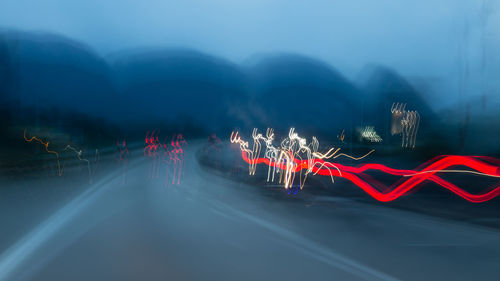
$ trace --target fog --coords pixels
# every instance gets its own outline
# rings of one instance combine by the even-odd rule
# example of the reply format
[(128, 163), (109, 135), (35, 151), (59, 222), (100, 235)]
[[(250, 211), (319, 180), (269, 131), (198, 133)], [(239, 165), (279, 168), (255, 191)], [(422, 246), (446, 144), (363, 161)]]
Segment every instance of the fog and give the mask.
[[(385, 141), (382, 145), (397, 149), (400, 140), (389, 131), (391, 104), (398, 102), (408, 104), (408, 108), (418, 111), (422, 119), (419, 137), (421, 151), (445, 153), (498, 153), (498, 146), (489, 140), (500, 135), (499, 88), (500, 61), (498, 33), (500, 5), (491, 1), (441, 1), (437, 4), (429, 1), (308, 1), (185, 1), (61, 1), (53, 0), (38, 2), (6, 0), (0, 4), (0, 75), (0, 101), (6, 128), (40, 126), (76, 128), (85, 119), (95, 132), (104, 132), (111, 124), (121, 128), (123, 134), (134, 128), (139, 136), (148, 127), (166, 127), (173, 131), (191, 132), (198, 137), (210, 131), (225, 135), (234, 128), (272, 127), (286, 132), (291, 126), (330, 139), (344, 130), (354, 138), (359, 126), (373, 126)], [(12, 142), (16, 143), (18, 131), (14, 130)], [(92, 118), (100, 118), (111, 123), (98, 122)]]
[(500, 22), (499, 5), (493, 1), (400, 1), (394, 0), (372, 1), (334, 1), (324, 0), (302, 1), (274, 0), (233, 1), (227, 0), (202, 1), (198, 0), (166, 1), (112, 0), (108, 1), (90, 0), (65, 1), (61, 0), (34, 1), (18, 0), (3, 0), (0, 6), (0, 26), (28, 31), (39, 30), (55, 32), (84, 42), (97, 50), (102, 55), (108, 55), (126, 49), (149, 46), (188, 47), (228, 59), (236, 63), (251, 63), (254, 57), (264, 54), (280, 52), (301, 54), (323, 60), (337, 68), (350, 79), (356, 80), (366, 65), (379, 64), (392, 68), (408, 78), (417, 86), (424, 81), (425, 87), (433, 89), (426, 94), (435, 108), (447, 103), (445, 96), (458, 97), (459, 79), (467, 79), (463, 96), (472, 97), (483, 91), (495, 95), (498, 82), (490, 81), (500, 73), (500, 55), (496, 51), (500, 45), (498, 38)]
[(359, 280), (497, 280), (500, 251), (500, 51), (500, 1), (488, 0), (377, 0), (177, 0), (0, 0), (0, 223), (0, 280), (9, 280)]

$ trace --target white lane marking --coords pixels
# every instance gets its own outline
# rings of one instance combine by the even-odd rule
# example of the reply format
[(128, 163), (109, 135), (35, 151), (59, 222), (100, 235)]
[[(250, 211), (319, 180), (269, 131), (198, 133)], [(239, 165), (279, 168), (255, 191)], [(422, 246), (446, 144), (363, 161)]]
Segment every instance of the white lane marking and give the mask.
[[(366, 280), (376, 280), (399, 281), (399, 279), (377, 270), (362, 264), (354, 260), (336, 253), (293, 232), (277, 225), (244, 212), (235, 209), (219, 200), (215, 201), (204, 198), (212, 206), (219, 209), (223, 208), (227, 210), (220, 210), (227, 216), (233, 216), (245, 219), (254, 223), (287, 239), (293, 247), (314, 258), (320, 261), (335, 267), (356, 276)], [(203, 170), (196, 160), (197, 166), (197, 172), (202, 173), (208, 176), (215, 176)], [(219, 178), (223, 182), (231, 183), (228, 179)]]
[(108, 184), (112, 181), (121, 179), (116, 176), (122, 173), (120, 169), (105, 177), (71, 201), (35, 228), (29, 233), (19, 240), (0, 255), (0, 280), (15, 280), (13, 274), (23, 271), (20, 267), (28, 260), (48, 241), (54, 236), (69, 222), (90, 205), (112, 185)]
[(252, 222), (268, 230), (280, 235), (288, 240), (287, 244), (320, 261), (335, 267), (356, 276), (366, 280), (378, 280), (397, 281), (398, 279), (385, 273), (362, 264), (354, 260), (336, 253), (293, 232), (275, 224), (241, 211), (237, 210), (222, 202), (218, 202), (219, 208), (224, 207), (227, 212), (221, 211), (227, 215), (228, 210), (237, 216)]

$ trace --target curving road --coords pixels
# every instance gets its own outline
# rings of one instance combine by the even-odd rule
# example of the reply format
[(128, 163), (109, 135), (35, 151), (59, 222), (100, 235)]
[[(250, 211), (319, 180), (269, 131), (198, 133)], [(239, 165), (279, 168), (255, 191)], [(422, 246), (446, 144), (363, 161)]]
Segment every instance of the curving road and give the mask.
[(340, 198), (314, 197), (313, 204), (290, 198), (286, 199), (269, 196), (259, 187), (246, 185), (223, 178), (200, 166), (194, 154), (201, 145), (191, 145), (186, 151), (186, 166), (181, 184), (165, 186), (163, 179), (153, 180), (147, 178), (151, 163), (141, 158), (130, 162), (125, 182), (119, 169), (94, 183), (82, 193), (28, 232), (0, 254), (0, 280), (266, 280), (498, 280), (500, 260), (500, 233), (496, 230), (432, 217), (375, 205), (368, 205)]

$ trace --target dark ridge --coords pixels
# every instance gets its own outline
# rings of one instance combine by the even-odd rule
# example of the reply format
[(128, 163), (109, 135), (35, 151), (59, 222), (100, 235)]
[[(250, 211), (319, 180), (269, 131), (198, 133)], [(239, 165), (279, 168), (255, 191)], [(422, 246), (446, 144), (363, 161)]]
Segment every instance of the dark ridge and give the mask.
[(110, 79), (109, 68), (105, 61), (88, 47), (73, 40), (57, 35), (41, 32), (4, 31), (1, 35), (0, 49), (9, 62), (6, 72), (11, 84), (9, 91), (10, 99), (15, 101), (20, 106), (37, 106), (37, 108), (49, 108), (53, 106), (70, 109), (89, 114), (101, 115), (111, 106), (114, 93)]
[(360, 122), (360, 105), (358, 101), (360, 97), (360, 91), (332, 67), (320, 61), (300, 55), (287, 54), (263, 58), (250, 68), (251, 89), (257, 102), (261, 104), (266, 116), (261, 117), (261, 122), (282, 129), (292, 126), (322, 133), (327, 132), (331, 134), (333, 130), (351, 129)]
[(172, 119), (185, 118), (190, 115), (196, 121), (206, 125), (209, 130), (221, 131), (229, 123), (238, 123), (239, 119), (234, 120), (234, 108), (248, 103), (244, 87), (245, 77), (241, 70), (236, 66), (222, 59), (191, 50), (185, 49), (156, 49), (124, 53), (112, 59), (112, 64), (115, 75), (114, 80), (120, 93), (124, 112), (134, 108), (133, 113), (123, 118), (165, 118)]

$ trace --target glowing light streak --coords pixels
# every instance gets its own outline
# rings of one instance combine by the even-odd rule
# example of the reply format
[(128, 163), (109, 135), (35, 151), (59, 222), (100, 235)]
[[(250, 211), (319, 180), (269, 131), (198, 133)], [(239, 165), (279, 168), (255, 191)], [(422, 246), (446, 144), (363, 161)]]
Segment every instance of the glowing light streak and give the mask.
[(416, 137), (418, 131), (420, 120), (420, 114), (416, 111), (406, 111), (406, 104), (400, 103), (393, 103), (391, 107), (392, 120), (391, 125), (391, 135), (402, 135), (402, 147), (408, 147), (413, 148), (415, 147)]
[(180, 180), (182, 173), (182, 169), (184, 164), (184, 160), (183, 156), (184, 152), (182, 148), (182, 146), (188, 145), (187, 144), (187, 143), (183, 137), (182, 134), (172, 135), (171, 145), (171, 149), (169, 150), (169, 154), (170, 160), (173, 160), (174, 164), (173, 171), (172, 184), (175, 184), (175, 180), (177, 179), (177, 184), (180, 184)]
[(342, 130), (341, 134), (336, 137), (343, 143), (345, 138), (345, 133), (344, 131), (346, 130)]
[[(38, 142), (43, 145), (47, 153), (53, 154), (57, 157), (56, 158), (58, 165), (58, 176), (62, 176), (64, 168), (61, 165), (60, 157), (60, 153), (56, 151), (50, 150), (49, 151), (48, 147), (50, 143), (49, 141), (45, 142), (35, 136), (30, 137), (32, 138), (27, 138), (26, 133), (26, 128), (24, 131), (24, 139), (26, 142), (30, 142), (34, 141)], [(87, 159), (82, 158), (83, 151), (76, 148), (70, 145), (67, 145), (62, 151), (72, 150), (75, 153), (78, 160), (86, 162), (89, 176), (90, 180), (93, 173), (90, 164), (92, 163)], [(94, 160), (94, 164), (97, 164), (100, 158), (100, 156), (98, 150), (96, 149)], [(95, 173), (95, 168), (94, 171)]]
[(328, 159), (332, 158), (335, 159), (342, 156), (349, 158), (353, 160), (360, 160), (366, 157), (375, 151), (374, 149), (370, 150), (369, 152), (362, 156), (358, 157), (354, 157), (350, 155), (343, 153), (342, 153), (335, 155), (340, 149), (341, 148), (337, 148), (332, 154), (328, 154), (332, 149), (323, 155), (323, 154), (318, 153), (314, 153), (314, 157), (315, 156), (321, 159)]
[[(486, 162), (485, 160), (498, 164), (499, 160), (492, 158), (488, 158), (476, 156), (460, 156), (452, 155), (437, 157), (427, 162), (420, 166), (420, 170), (407, 170), (391, 168), (381, 164), (370, 163), (362, 165), (358, 167), (347, 166), (336, 163), (334, 164), (317, 158), (313, 159), (311, 164), (311, 159), (302, 159), (299, 157), (291, 157), (295, 154), (281, 150), (280, 153), (284, 155), (285, 160), (278, 158), (278, 161), (274, 162), (268, 158), (249, 158), (248, 152), (242, 149), (241, 154), (245, 162), (257, 164), (263, 163), (276, 168), (280, 171), (285, 173), (285, 180), (284, 178), (285, 189), (290, 189), (296, 173), (302, 170), (310, 171), (314, 174), (333, 177), (342, 177), (352, 182), (376, 200), (384, 202), (396, 200), (421, 184), (426, 181), (431, 181), (436, 183), (442, 187), (470, 202), (477, 203), (488, 201), (500, 195), (500, 186), (497, 186), (489, 191), (477, 194), (472, 194), (437, 176), (436, 174), (442, 172), (450, 172), (473, 173), (496, 178), (500, 178), (500, 167)], [(381, 184), (376, 187), (363, 179), (364, 173), (370, 170), (378, 171), (405, 178), (407, 180), (400, 181), (390, 186), (386, 186)], [(449, 168), (455, 166), (465, 166), (476, 171), (458, 170), (450, 170)], [(288, 138), (284, 142), (286, 147), (290, 148), (290, 139), (296, 138), (291, 130)], [(240, 143), (246, 143), (239, 136), (239, 134), (232, 132), (232, 141), (234, 134), (238, 136), (237, 141)]]
[[(266, 157), (272, 162), (276, 162), (277, 161), (278, 153), (278, 148), (274, 147), (272, 143), (274, 139), (274, 130), (270, 128), (268, 128), (266, 132), (266, 138), (263, 138), (266, 145), (265, 156)], [(272, 175), (271, 180), (271, 182), (274, 182), (274, 178), (276, 171), (276, 167), (275, 165), (271, 165), (271, 166), (269, 166), (267, 179), (268, 183), (270, 179), (270, 175)], [(271, 168), (272, 166), (272, 174), (271, 172)]]
[(50, 143), (49, 141), (45, 142), (35, 136), (32, 136), (32, 137), (28, 139), (26, 136), (26, 128), (24, 131), (24, 139), (26, 142), (30, 142), (34, 141), (38, 142), (43, 145), (47, 153), (52, 154), (54, 154), (56, 157), (57, 162), (58, 166), (58, 176), (62, 176), (63, 171), (61, 165), (59, 157), (59, 153), (55, 151), (49, 150), (48, 147)]
[(83, 161), (87, 163), (88, 173), (90, 178), (91, 174), (90, 161), (87, 159), (85, 159), (81, 158), (83, 151), (81, 150), (79, 150), (69, 145), (68, 145), (62, 150), (64, 151), (68, 150), (68, 149), (73, 151), (76, 155), (78, 160)]
[[(325, 166), (335, 169), (341, 174), (340, 170), (332, 163), (323, 161), (322, 159), (335, 158), (342, 156), (348, 157), (355, 160), (364, 158), (373, 152), (373, 150), (360, 157), (354, 157), (343, 153), (337, 154), (341, 148), (331, 148), (325, 154), (318, 152), (319, 146), (319, 142), (314, 136), (309, 144), (305, 138), (299, 137), (294, 128), (291, 128), (287, 137), (283, 139), (279, 148), (273, 146), (274, 134), (273, 129), (268, 128), (265, 137), (258, 133), (256, 128), (253, 130), (252, 135), (254, 142), (252, 150), (248, 149), (249, 144), (241, 139), (238, 132), (232, 132), (230, 139), (232, 143), (238, 143), (242, 152), (246, 154), (249, 160), (249, 175), (254, 175), (256, 168), (258, 156), (260, 153), (260, 140), (264, 141), (266, 148), (264, 156), (268, 164), (268, 174), (267, 181), (274, 181), (274, 174), (279, 172), (279, 183), (284, 185), (284, 188), (288, 190), (293, 187), (296, 177), (298, 171), (298, 183), (296, 190), (302, 189), (306, 181), (309, 174), (313, 172), (314, 167), (320, 164), (321, 169)], [(307, 162), (306, 168), (304, 172), (300, 169), (297, 169), (297, 165), (296, 161), (303, 161)], [(333, 183), (334, 181), (334, 174), (329, 173)]]
[[(256, 151), (252, 150), (249, 149), (249, 143), (241, 140), (241, 138), (238, 132), (232, 132), (230, 138), (231, 143), (234, 143), (239, 144), (241, 150), (245, 152), (249, 155), (250, 155), (248, 165), (249, 163), (249, 175), (253, 175), (254, 174), (254, 170), (255, 164), (253, 160), (257, 158)], [(254, 144), (254, 148), (256, 147)]]
[(172, 137), (170, 142), (164, 141), (162, 144), (159, 140), (158, 132), (154, 131), (150, 134), (148, 130), (145, 139), (144, 155), (152, 159), (150, 178), (159, 178), (160, 166), (163, 162), (166, 166), (166, 184), (167, 186), (170, 178), (170, 169), (173, 169), (172, 184), (180, 184), (181, 175), (183, 174), (184, 157), (183, 156), (184, 152), (182, 148), (187, 143), (181, 134), (174, 134)]
[(376, 133), (373, 126), (367, 126), (362, 129), (359, 128), (358, 130), (360, 134), (360, 139), (363, 140), (371, 142), (377, 142), (375, 143), (382, 142), (382, 138)]
[(151, 179), (158, 178), (159, 174), (159, 151), (162, 147), (159, 141), (158, 133), (154, 130), (150, 135), (148, 131), (145, 138), (145, 141), (144, 156), (148, 156), (148, 157), (152, 158), (151, 168), (150, 171), (150, 175), (149, 175)]
[(468, 173), (482, 176), (495, 177), (500, 178), (500, 175), (491, 175), (475, 171), (465, 170), (432, 170), (428, 171), (418, 172), (411, 174), (407, 175), (403, 175), (403, 177), (411, 177), (411, 176), (423, 174), (428, 173)]

